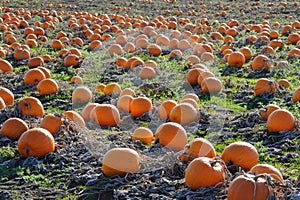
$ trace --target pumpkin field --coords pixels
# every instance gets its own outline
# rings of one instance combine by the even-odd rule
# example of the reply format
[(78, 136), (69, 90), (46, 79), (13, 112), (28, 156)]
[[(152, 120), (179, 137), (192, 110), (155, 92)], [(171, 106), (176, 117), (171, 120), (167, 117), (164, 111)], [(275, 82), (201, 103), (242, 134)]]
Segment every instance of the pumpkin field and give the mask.
[(241, 0), (212, 1), (174, 0), (84, 0), (57, 1), (31, 0), (27, 1), (1, 0), (0, 5), (0, 199), (57, 199), (110, 200), (145, 199), (166, 200), (170, 199), (205, 200), (217, 199), (240, 200), (270, 200), (281, 199), (300, 200), (300, 2), (296, 0), (279, 1)]

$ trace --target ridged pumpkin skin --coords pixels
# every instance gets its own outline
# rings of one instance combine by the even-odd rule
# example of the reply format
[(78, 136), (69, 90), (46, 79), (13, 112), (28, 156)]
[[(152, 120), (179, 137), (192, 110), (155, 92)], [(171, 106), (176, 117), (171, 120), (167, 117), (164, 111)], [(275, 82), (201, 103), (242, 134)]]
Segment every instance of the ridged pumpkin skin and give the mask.
[(295, 118), (292, 113), (287, 110), (283, 109), (278, 109), (270, 114), (267, 121), (267, 128), (269, 132), (289, 131), (290, 131), (293, 129), (294, 129), (296, 121)]
[(92, 109), (90, 113), (90, 120), (95, 124), (97, 124), (101, 126), (117, 126), (120, 120), (120, 115), (118, 110), (114, 105), (108, 104), (99, 104)]
[(254, 166), (249, 170), (255, 175), (262, 174), (264, 174), (265, 173), (270, 175), (273, 179), (281, 183), (284, 183), (284, 181), (283, 177), (281, 173), (278, 169), (271, 165), (267, 164), (258, 164)]
[(171, 150), (175, 151), (179, 151), (183, 150), (186, 144), (188, 143), (187, 138), (187, 134), (184, 128), (179, 124), (173, 122), (169, 122), (161, 125), (160, 125), (156, 131), (155, 136), (155, 140), (158, 140), (159, 144), (166, 147)]
[(229, 144), (225, 149), (224, 149), (221, 155), (222, 160), (227, 164), (230, 162), (243, 168), (244, 169), (249, 170), (254, 166), (257, 164), (259, 157), (258, 153), (255, 147), (251, 144), (247, 142), (240, 141)]
[(20, 154), (24, 157), (34, 156), (35, 157), (40, 157), (38, 158), (45, 156), (47, 153), (54, 152), (55, 148), (55, 143), (54, 139), (52, 135), (48, 130), (41, 128), (34, 128), (28, 130), (22, 134), (18, 141), (18, 150)]
[(226, 175), (224, 166), (223, 166), (218, 162), (213, 159), (205, 157), (200, 157), (195, 159), (190, 163), (186, 169), (185, 174), (185, 182), (187, 186), (191, 189), (196, 190), (202, 187), (206, 187), (215, 186), (220, 187), (224, 184)]
[(214, 148), (212, 144), (207, 140), (203, 138), (196, 138), (190, 142), (187, 148), (181, 158), (184, 162), (186, 162), (194, 160), (195, 158), (202, 157), (214, 158), (216, 155), (215, 149)]
[(1, 129), (2, 135), (2, 137), (7, 137), (11, 139), (12, 140), (18, 140), (22, 133), (23, 133), (29, 129), (29, 128), (26, 122), (21, 119), (17, 118), (10, 118), (4, 122)]
[(138, 154), (135, 150), (127, 148), (115, 148), (110, 150), (104, 155), (104, 156), (102, 160), (102, 170), (104, 174), (105, 175), (110, 177), (119, 175), (120, 176), (124, 176), (128, 173), (135, 173), (139, 171), (140, 170), (140, 166), (139, 164), (140, 158)]
[(20, 113), (22, 117), (25, 116), (30, 116), (43, 117), (44, 113), (44, 108), (42, 104), (39, 99), (38, 99), (34, 97), (25, 97), (17, 103), (17, 108)]
[[(247, 174), (247, 176), (241, 175), (234, 179), (229, 185), (227, 199), (230, 200), (242, 200), (240, 199), (247, 200), (260, 200), (267, 199), (269, 191), (269, 189), (272, 195), (273, 193), (273, 189), (266, 184), (265, 185), (265, 180), (262, 178), (258, 178), (256, 182), (254, 179), (254, 175)], [(256, 198), (253, 198), (254, 188), (254, 184), (256, 188), (255, 197)]]
[(138, 127), (140, 128), (137, 128), (134, 132), (132, 136), (132, 140), (134, 141), (136, 140), (140, 140), (143, 144), (147, 145), (151, 144), (153, 139), (153, 135), (152, 131), (148, 128), (142, 127)]

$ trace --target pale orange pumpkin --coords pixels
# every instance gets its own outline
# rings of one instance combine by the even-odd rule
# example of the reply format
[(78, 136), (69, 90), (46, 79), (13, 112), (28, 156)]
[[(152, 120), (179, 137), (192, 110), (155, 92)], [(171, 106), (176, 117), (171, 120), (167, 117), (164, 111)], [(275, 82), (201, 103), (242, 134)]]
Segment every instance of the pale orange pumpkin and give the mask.
[(138, 127), (140, 128), (135, 129), (134, 133), (132, 135), (132, 141), (140, 140), (143, 144), (148, 145), (152, 143), (153, 139), (153, 135), (152, 131), (148, 128), (142, 127)]

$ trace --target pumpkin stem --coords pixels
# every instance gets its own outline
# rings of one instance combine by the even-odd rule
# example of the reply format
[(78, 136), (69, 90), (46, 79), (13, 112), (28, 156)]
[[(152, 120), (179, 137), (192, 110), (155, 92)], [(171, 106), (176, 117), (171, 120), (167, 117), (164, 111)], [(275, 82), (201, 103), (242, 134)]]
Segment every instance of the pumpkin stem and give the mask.
[(30, 148), (26, 147), (26, 151), (25, 149), (26, 155), (29, 155), (30, 151)]

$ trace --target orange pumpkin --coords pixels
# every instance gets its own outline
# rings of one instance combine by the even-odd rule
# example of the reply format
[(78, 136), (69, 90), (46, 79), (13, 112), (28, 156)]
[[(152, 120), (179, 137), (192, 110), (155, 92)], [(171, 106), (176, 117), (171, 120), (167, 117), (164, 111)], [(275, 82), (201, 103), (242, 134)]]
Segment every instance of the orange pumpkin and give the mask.
[(127, 148), (113, 148), (106, 152), (102, 160), (102, 170), (105, 176), (110, 176), (108, 177), (115, 176), (124, 176), (128, 173), (135, 173), (139, 171), (140, 170), (140, 166), (139, 161), (140, 163), (140, 157), (138, 153), (135, 150)]
[(100, 104), (97, 103), (90, 103), (86, 105), (83, 109), (81, 113), (82, 118), (86, 121), (90, 121), (90, 114), (92, 109), (98, 105)]
[(188, 141), (187, 140), (187, 134), (184, 128), (179, 124), (173, 122), (169, 122), (161, 125), (157, 128), (155, 135), (155, 140), (158, 140), (158, 143), (163, 146), (166, 147), (171, 150), (175, 151), (179, 151), (183, 150)]
[(37, 157), (42, 157), (49, 153), (54, 152), (55, 148), (55, 143), (54, 139), (52, 135), (48, 130), (41, 128), (33, 128), (24, 132), (20, 137), (18, 141), (18, 150), (20, 154), (24, 157), (28, 157), (32, 156)]
[(275, 111), (276, 110), (280, 109), (280, 107), (276, 105), (272, 104), (268, 105), (267, 107), (260, 110), (259, 113), (262, 119), (263, 118), (265, 120), (267, 120), (271, 113)]
[(19, 48), (17, 49), (16, 49), (13, 55), (14, 59), (18, 61), (23, 60), (29, 59), (31, 56), (30, 51), (28, 49), (24, 48)]
[(78, 67), (80, 63), (80, 57), (78, 55), (72, 54), (68, 54), (70, 55), (67, 55), (64, 59), (63, 63), (64, 67)]
[(117, 107), (118, 109), (129, 113), (131, 111), (130, 109), (130, 105), (132, 101), (134, 98), (133, 96), (129, 95), (124, 95), (120, 96), (119, 100), (118, 98)]
[(21, 119), (17, 118), (10, 118), (4, 122), (1, 129), (2, 135), (2, 137), (7, 137), (11, 139), (12, 140), (18, 140), (22, 133), (23, 133), (29, 129), (29, 128), (26, 122)]
[(251, 64), (251, 67), (253, 71), (259, 71), (266, 72), (270, 71), (270, 70), (272, 67), (271, 61), (267, 56), (263, 55), (259, 55), (255, 57)]
[(9, 73), (13, 72), (13, 68), (11, 64), (6, 60), (0, 59), (0, 74), (3, 73)]
[(57, 83), (54, 79), (48, 78), (42, 80), (38, 83), (37, 88), (37, 90), (40, 95), (49, 95), (54, 94), (58, 92), (59, 87)]
[(227, 199), (230, 200), (241, 200), (239, 199), (248, 200), (258, 200), (267, 199), (274, 194), (274, 189), (266, 183), (265, 179), (261, 178), (256, 178), (252, 175), (250, 174), (246, 174), (244, 175), (240, 175), (233, 180), (230, 184), (228, 190)]
[(113, 95), (111, 94), (115, 95), (119, 95), (120, 94), (122, 90), (119, 84), (117, 83), (109, 83), (109, 85), (108, 83), (104, 89), (104, 94), (107, 95)]
[(154, 68), (146, 66), (144, 66), (141, 70), (139, 74), (139, 77), (142, 79), (152, 79), (156, 76), (156, 72)]
[(110, 46), (108, 50), (108, 52), (109, 56), (113, 57), (115, 55), (120, 55), (124, 53), (122, 46), (118, 44), (114, 44)]
[(261, 78), (259, 79), (258, 79), (254, 87), (254, 93), (256, 96), (264, 94), (274, 94), (276, 91), (276, 86), (275, 82), (266, 78)]
[(120, 94), (120, 96), (127, 95), (133, 96), (133, 98), (136, 94), (134, 90), (130, 88), (126, 88), (122, 90)]
[(240, 68), (244, 65), (245, 61), (245, 57), (244, 54), (238, 51), (231, 53), (228, 58), (227, 62), (229, 66), (234, 67)]
[(224, 185), (226, 173), (225, 172), (225, 168), (220, 162), (216, 161), (213, 159), (205, 157), (201, 157), (194, 159), (188, 166), (185, 171), (185, 183), (190, 189), (195, 190), (196, 190), (202, 187), (212, 187), (210, 186), (220, 187)]
[(186, 94), (182, 97), (182, 100), (191, 98), (192, 99), (196, 101), (198, 104), (199, 102), (200, 101), (198, 96), (194, 93), (188, 93)]
[(293, 102), (300, 102), (300, 87), (296, 89), (293, 94), (292, 98)]
[(264, 174), (266, 174), (265, 173), (270, 175), (273, 179), (273, 180), (277, 181), (281, 183), (284, 183), (284, 181), (283, 177), (281, 173), (278, 169), (271, 165), (267, 164), (258, 164), (254, 166), (249, 170), (255, 175)]
[(90, 115), (90, 120), (95, 124), (102, 126), (117, 126), (120, 120), (120, 115), (118, 110), (114, 105), (108, 104), (100, 104), (98, 105), (97, 105), (91, 110)]
[(63, 121), (61, 117), (53, 114), (48, 114), (41, 120), (40, 124), (40, 128), (43, 128), (47, 130), (53, 135), (57, 134), (60, 129), (62, 124), (63, 124)]
[(80, 86), (75, 88), (72, 94), (72, 103), (75, 104), (85, 104), (89, 102), (92, 98), (93, 97), (92, 93), (89, 88), (82, 86)]
[(24, 76), (24, 83), (27, 84), (37, 85), (40, 81), (44, 80), (46, 77), (42, 70), (35, 68), (34, 69), (30, 69)]
[(135, 130), (132, 136), (132, 141), (140, 140), (143, 144), (147, 145), (151, 144), (153, 139), (153, 135), (152, 131), (148, 128), (142, 127), (140, 127), (136, 129)]
[(244, 169), (249, 170), (254, 166), (257, 164), (259, 156), (257, 151), (255, 147), (251, 144), (247, 142), (240, 141), (229, 144), (225, 149), (224, 149), (221, 155), (222, 160), (227, 164), (230, 163), (237, 165), (243, 168)]
[(287, 110), (283, 109), (277, 109), (269, 115), (267, 122), (267, 128), (269, 132), (289, 131), (293, 130), (295, 126), (296, 122), (295, 118), (292, 113)]
[(43, 117), (44, 113), (44, 109), (43, 105), (40, 101), (40, 100), (34, 97), (26, 97), (22, 99), (17, 103), (17, 107), (16, 107), (18, 111), (22, 117), (26, 116), (30, 116)]
[(14, 104), (14, 96), (13, 92), (8, 89), (4, 87), (0, 86), (0, 96), (3, 100), (5, 103), (5, 104), (10, 106)]
[(131, 115), (134, 117), (139, 117), (146, 113), (151, 111), (152, 107), (152, 103), (150, 99), (146, 97), (137, 97), (132, 100), (130, 104)]
[(76, 123), (80, 126), (83, 127), (85, 126), (85, 122), (81, 115), (76, 112), (77, 111), (70, 110), (69, 111), (65, 111), (62, 115), (62, 117), (68, 119), (70, 121), (72, 121)]
[(198, 111), (190, 104), (186, 103), (182, 103), (177, 105), (171, 110), (171, 111), (169, 115), (171, 117), (169, 117), (171, 122), (175, 122), (180, 124), (184, 126), (189, 124), (198, 120)]
[(148, 46), (148, 52), (151, 56), (152, 55), (156, 57), (160, 55), (161, 55), (162, 51), (162, 49), (156, 44), (152, 44)]
[(207, 78), (206, 78), (202, 81), (201, 86), (201, 90), (203, 93), (207, 93), (211, 94), (213, 93), (217, 93), (221, 92), (222, 88), (223, 88), (221, 80), (215, 77), (209, 77)]
[(177, 102), (173, 100), (165, 100), (159, 107), (159, 115), (160, 119), (164, 121), (168, 119), (169, 117), (169, 115), (171, 111), (177, 104)]
[(194, 138), (189, 144), (185, 150), (181, 158), (183, 161), (184, 162), (186, 162), (194, 160), (195, 158), (202, 157), (206, 157), (213, 158), (217, 155), (216, 154), (215, 150), (212, 144), (207, 140), (203, 138)]

